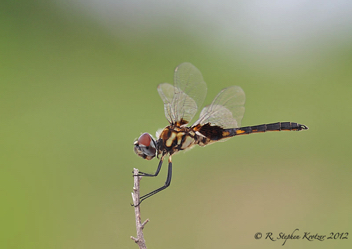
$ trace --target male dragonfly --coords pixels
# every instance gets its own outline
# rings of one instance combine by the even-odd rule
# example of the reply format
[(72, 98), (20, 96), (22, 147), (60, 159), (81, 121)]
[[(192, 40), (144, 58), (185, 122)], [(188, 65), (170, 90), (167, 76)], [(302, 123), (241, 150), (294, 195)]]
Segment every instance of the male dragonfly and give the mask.
[(197, 121), (192, 126), (187, 126), (192, 119), (203, 102), (206, 96), (207, 88), (201, 73), (193, 64), (185, 62), (176, 67), (174, 74), (174, 85), (166, 83), (159, 84), (157, 88), (159, 94), (164, 103), (164, 109), (165, 115), (170, 124), (157, 135), (157, 141), (148, 133), (142, 134), (134, 143), (134, 150), (137, 155), (145, 159), (150, 160), (156, 156), (161, 159), (154, 174), (139, 172), (140, 176), (156, 177), (159, 173), (165, 156), (168, 155), (168, 172), (165, 185), (145, 195), (141, 196), (139, 204), (144, 200), (153, 195), (165, 189), (170, 185), (172, 173), (172, 156), (179, 151), (189, 149), (196, 145), (204, 146), (219, 141), (223, 141), (234, 136), (255, 133), (259, 133), (269, 131), (294, 131), (307, 130), (308, 126), (292, 122), (280, 122), (253, 126), (241, 127), (241, 121), (244, 114), (245, 92), (238, 86), (231, 86), (221, 90), (210, 105), (203, 108)]

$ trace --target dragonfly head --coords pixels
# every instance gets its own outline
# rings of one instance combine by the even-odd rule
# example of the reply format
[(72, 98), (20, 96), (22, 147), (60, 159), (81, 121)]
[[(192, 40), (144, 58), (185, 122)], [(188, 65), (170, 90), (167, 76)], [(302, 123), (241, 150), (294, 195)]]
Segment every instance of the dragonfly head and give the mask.
[(154, 158), (156, 154), (156, 143), (152, 136), (148, 133), (143, 133), (134, 143), (134, 152), (139, 156), (145, 159), (150, 160)]

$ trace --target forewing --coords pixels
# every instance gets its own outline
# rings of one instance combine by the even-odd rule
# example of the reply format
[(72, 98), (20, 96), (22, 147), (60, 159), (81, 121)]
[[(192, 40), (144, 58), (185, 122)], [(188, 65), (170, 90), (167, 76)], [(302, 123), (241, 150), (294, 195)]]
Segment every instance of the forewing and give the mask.
[(244, 106), (245, 100), (245, 94), (241, 87), (237, 86), (231, 86), (220, 91), (220, 93), (216, 96), (211, 105), (204, 107), (201, 112), (200, 117), (193, 126), (200, 124), (202, 125), (207, 123), (225, 128), (236, 128), (240, 127), (243, 116), (245, 110)]
[(170, 123), (175, 123), (182, 120), (182, 124), (188, 124), (194, 116), (198, 109), (204, 101), (206, 94), (207, 89), (206, 84), (203, 79), (201, 72), (194, 66), (190, 63), (185, 62), (176, 67), (174, 75), (174, 87), (170, 84), (166, 83), (160, 84), (158, 87), (158, 91), (164, 103), (164, 108), (166, 117)]
[(158, 85), (157, 90), (160, 96), (164, 103), (164, 109), (165, 115), (170, 124), (171, 124), (174, 122), (175, 118), (173, 112), (172, 104), (174, 96), (174, 92), (175, 92), (174, 86), (168, 83), (163, 83)]

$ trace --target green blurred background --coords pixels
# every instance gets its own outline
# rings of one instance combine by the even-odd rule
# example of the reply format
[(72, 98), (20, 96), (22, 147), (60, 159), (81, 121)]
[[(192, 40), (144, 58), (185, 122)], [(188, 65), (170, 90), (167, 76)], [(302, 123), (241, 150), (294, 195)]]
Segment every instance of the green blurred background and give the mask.
[[(133, 153), (133, 141), (143, 132), (153, 133), (167, 125), (161, 100), (156, 91), (157, 84), (164, 82), (172, 83), (174, 67), (183, 62), (191, 62), (201, 71), (208, 86), (207, 104), (225, 86), (240, 85), (246, 93), (246, 111), (242, 126), (282, 121), (298, 122), (309, 126), (309, 131), (271, 133), (237, 137), (225, 142), (173, 156), (174, 169), (171, 187), (142, 203), (142, 219), (151, 219), (144, 231), (148, 248), (282, 248), (283, 241), (255, 240), (254, 233), (291, 233), (298, 227), (300, 236), (308, 232), (328, 235), (332, 232), (352, 232), (351, 161), (352, 19), (349, 15), (352, 5), (347, 1), (309, 3), (290, 1), (284, 3), (248, 1), (204, 3), (200, 1), (181, 2), (161, 1), (66, 1), (8, 1), (0, 7), (1, 47), (0, 117), (1, 223), (0, 248), (138, 248), (129, 237), (135, 234), (134, 209), (130, 207), (133, 182), (131, 171), (135, 167), (146, 172), (154, 172), (158, 162), (142, 160)], [(351, 238), (344, 240), (307, 241), (301, 240), (286, 241), (285, 248), (351, 248)], [(166, 177), (166, 166), (158, 177), (142, 179), (142, 195), (162, 185)]]

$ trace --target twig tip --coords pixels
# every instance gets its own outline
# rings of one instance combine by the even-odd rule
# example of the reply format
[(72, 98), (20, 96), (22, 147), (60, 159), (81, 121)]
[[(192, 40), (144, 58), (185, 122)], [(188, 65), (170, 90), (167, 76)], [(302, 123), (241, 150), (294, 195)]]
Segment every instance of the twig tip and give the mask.
[(147, 219), (141, 224), (141, 228), (144, 229), (144, 227), (149, 221), (149, 219)]
[(135, 243), (138, 243), (140, 241), (138, 239), (132, 236), (130, 236), (131, 239), (135, 241)]

